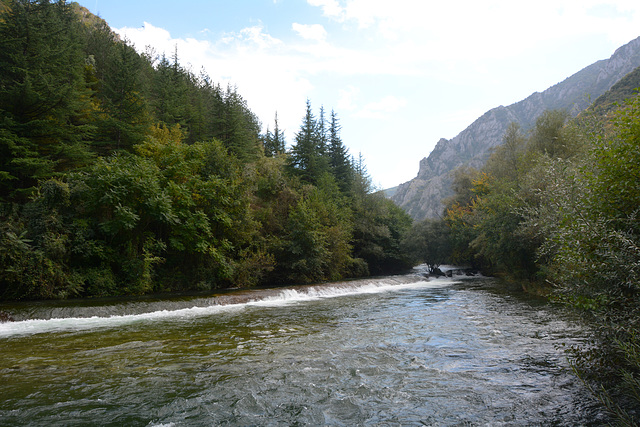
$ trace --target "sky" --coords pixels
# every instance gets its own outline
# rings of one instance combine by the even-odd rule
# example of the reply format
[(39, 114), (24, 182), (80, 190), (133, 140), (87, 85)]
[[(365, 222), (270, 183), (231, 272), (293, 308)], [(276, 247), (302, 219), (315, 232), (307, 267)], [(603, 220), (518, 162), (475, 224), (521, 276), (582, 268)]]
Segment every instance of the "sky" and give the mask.
[(511, 105), (537, 91), (541, 92), (598, 60), (609, 58), (617, 48), (640, 36), (640, 2), (636, 0), (603, 1), (595, 0), (540, 0), (534, 1), (492, 0), (163, 0), (77, 0), (80, 4), (105, 20), (113, 30), (133, 43), (141, 53), (151, 46), (157, 54), (171, 58), (177, 48), (179, 62), (198, 74), (203, 68), (215, 83), (234, 85), (263, 124), (273, 130), (275, 114), (290, 146), (304, 119), (307, 99), (318, 118), (322, 106), (328, 118), (333, 109), (341, 125), (341, 138), (354, 157), (362, 156), (375, 187), (387, 189), (416, 177), (420, 160), (430, 153), (440, 138), (452, 139), (485, 112), (500, 105)]

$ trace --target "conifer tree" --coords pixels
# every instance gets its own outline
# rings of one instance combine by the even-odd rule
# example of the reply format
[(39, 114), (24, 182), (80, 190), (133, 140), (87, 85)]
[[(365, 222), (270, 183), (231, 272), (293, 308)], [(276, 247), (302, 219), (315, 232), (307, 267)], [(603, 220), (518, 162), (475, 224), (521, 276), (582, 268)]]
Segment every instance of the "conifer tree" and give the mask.
[(272, 132), (267, 128), (264, 144), (265, 144), (265, 155), (269, 157), (275, 157), (280, 155), (284, 153), (285, 147), (284, 132), (279, 128), (277, 111), (275, 114), (274, 127), (274, 131)]
[(223, 124), (224, 130), (222, 136), (222, 140), (230, 151), (231, 153), (244, 162), (248, 162), (256, 160), (260, 155), (261, 146), (259, 134), (260, 124), (255, 114), (251, 112), (242, 96), (237, 92), (236, 88), (229, 86), (226, 90), (224, 108), (225, 118)]
[[(117, 42), (112, 46), (111, 53), (99, 95), (101, 115), (98, 124), (100, 135), (103, 140), (97, 143), (106, 146), (107, 152), (114, 149), (131, 149), (134, 145), (142, 142), (150, 130), (151, 122), (146, 99), (142, 94), (141, 76), (142, 60), (127, 40), (123, 42)], [(103, 149), (101, 154), (106, 154)]]
[(300, 130), (295, 137), (295, 144), (291, 150), (291, 154), (289, 158), (289, 165), (293, 172), (298, 175), (305, 181), (309, 183), (316, 183), (323, 173), (328, 172), (328, 163), (320, 150), (321, 144), (321, 139), (318, 128), (318, 124), (312, 112), (310, 100), (307, 100), (305, 117), (301, 126)]
[(317, 124), (318, 142), (317, 140), (318, 148), (318, 152), (321, 157), (325, 156), (327, 151), (328, 139), (327, 133), (328, 131), (326, 124), (324, 108), (322, 105), (320, 108), (320, 112)]
[(274, 128), (274, 134), (273, 132), (274, 142), (275, 154), (280, 155), (284, 154), (285, 150), (286, 143), (285, 139), (284, 130), (281, 130), (279, 126), (277, 112), (275, 113)]
[(274, 148), (273, 135), (268, 127), (267, 128), (266, 133), (265, 133), (263, 142), (265, 154), (265, 156), (270, 157), (274, 157)]
[(331, 171), (335, 178), (341, 190), (345, 192), (350, 189), (354, 173), (348, 152), (341, 139), (339, 133), (341, 128), (337, 116), (333, 110), (331, 112), (331, 119), (329, 131), (328, 155)]
[(30, 192), (39, 179), (48, 178), (57, 173), (85, 164), (91, 156), (85, 144), (92, 132), (90, 94), (84, 79), (84, 60), (78, 35), (78, 23), (69, 5), (64, 2), (51, 3), (47, 1), (13, 0), (8, 2), (6, 11), (0, 18), (0, 134), (0, 198), (7, 198), (14, 188), (17, 192)]
[(188, 104), (187, 93), (187, 78), (186, 73), (179, 64), (176, 50), (171, 63), (164, 53), (157, 65), (154, 75), (155, 79), (153, 85), (154, 94), (153, 104), (155, 108), (155, 114), (158, 120), (168, 125), (178, 124), (184, 129), (188, 129), (187, 118), (187, 108)]
[(200, 130), (192, 129), (193, 136), (196, 141), (208, 141), (215, 138), (222, 139), (222, 131), (224, 120), (224, 99), (223, 92), (219, 84), (213, 83), (210, 76), (203, 70), (200, 75), (198, 86), (199, 106), (202, 110), (202, 126)]

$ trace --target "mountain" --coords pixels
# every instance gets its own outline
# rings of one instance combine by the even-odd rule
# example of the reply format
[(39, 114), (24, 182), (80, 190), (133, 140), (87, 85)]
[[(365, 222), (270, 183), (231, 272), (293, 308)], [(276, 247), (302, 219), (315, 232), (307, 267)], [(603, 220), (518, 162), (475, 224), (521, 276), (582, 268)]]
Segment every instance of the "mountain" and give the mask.
[(421, 160), (418, 175), (413, 179), (400, 185), (390, 197), (396, 204), (404, 209), (416, 220), (439, 217), (444, 209), (443, 199), (453, 194), (451, 187), (453, 171), (462, 166), (478, 168), (484, 165), (493, 147), (502, 143), (502, 137), (508, 125), (512, 122), (518, 122), (525, 132), (534, 125), (536, 120), (545, 110), (556, 109), (568, 110), (573, 117), (590, 106), (592, 100), (602, 95), (623, 78), (640, 66), (640, 36), (620, 48), (608, 59), (598, 61), (559, 83), (542, 92), (536, 92), (523, 100), (508, 106), (500, 106), (488, 111), (459, 134), (450, 140), (440, 139), (429, 156)]
[(601, 115), (608, 113), (636, 93), (640, 87), (640, 66), (625, 76), (611, 87), (612, 88), (597, 98), (594, 102), (588, 109), (589, 111), (593, 111)]

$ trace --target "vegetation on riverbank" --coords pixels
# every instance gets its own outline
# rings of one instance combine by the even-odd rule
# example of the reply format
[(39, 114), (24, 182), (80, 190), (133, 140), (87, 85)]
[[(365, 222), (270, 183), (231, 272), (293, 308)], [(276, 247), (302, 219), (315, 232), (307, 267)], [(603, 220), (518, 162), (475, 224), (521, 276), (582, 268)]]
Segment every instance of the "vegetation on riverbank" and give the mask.
[(272, 284), (304, 283), (394, 272), (410, 267), (398, 244), (412, 223), (406, 214), (373, 189), (362, 160), (350, 156), (340, 138), (339, 118), (332, 112), (328, 117), (321, 108), (317, 119), (308, 101), (302, 124), (289, 150), (276, 118), (273, 128), (261, 134), (261, 124), (235, 88), (220, 88), (203, 71), (198, 75), (180, 64), (177, 51), (170, 58), (148, 51), (141, 55), (112, 32), (105, 22), (73, 3), (25, 0), (4, 1), (0, 19), (0, 299), (7, 300), (103, 296)]
[[(448, 262), (472, 265), (486, 273), (501, 275), (525, 285), (527, 291), (546, 294), (554, 301), (568, 305), (581, 311), (598, 332), (593, 341), (582, 348), (572, 349), (571, 356), (577, 370), (593, 388), (600, 399), (626, 423), (633, 424), (639, 421), (640, 393), (640, 223), (640, 95), (634, 94), (614, 108), (594, 108), (572, 120), (564, 111), (547, 111), (528, 134), (513, 123), (504, 135), (504, 144), (496, 148), (482, 170), (458, 170), (455, 179), (455, 196), (449, 200), (442, 220), (416, 224), (411, 234), (420, 232), (420, 227), (430, 230), (445, 229), (449, 244), (437, 243), (447, 249)], [(432, 230), (427, 235), (435, 236)]]

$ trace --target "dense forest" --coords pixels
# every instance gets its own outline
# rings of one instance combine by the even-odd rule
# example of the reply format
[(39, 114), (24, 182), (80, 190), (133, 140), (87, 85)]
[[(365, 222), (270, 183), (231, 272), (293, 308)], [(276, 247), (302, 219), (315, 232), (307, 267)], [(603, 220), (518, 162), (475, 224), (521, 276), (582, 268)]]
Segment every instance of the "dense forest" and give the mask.
[(13, 0), (0, 3), (0, 256), (0, 300), (88, 297), (314, 282), (401, 271), (411, 265), (400, 249), (400, 242), (412, 224), (407, 214), (373, 189), (361, 157), (354, 160), (341, 140), (339, 118), (321, 108), (316, 116), (308, 100), (303, 119), (289, 149), (277, 121), (263, 135), (260, 122), (235, 87), (222, 88), (201, 71), (197, 74), (181, 65), (177, 50), (169, 56), (150, 51), (141, 54), (111, 31), (106, 23), (74, 3), (26, 0)]

